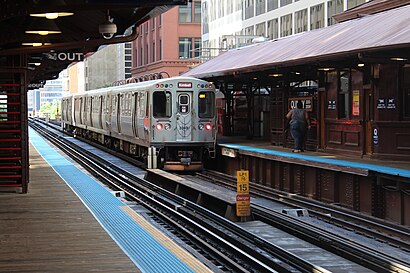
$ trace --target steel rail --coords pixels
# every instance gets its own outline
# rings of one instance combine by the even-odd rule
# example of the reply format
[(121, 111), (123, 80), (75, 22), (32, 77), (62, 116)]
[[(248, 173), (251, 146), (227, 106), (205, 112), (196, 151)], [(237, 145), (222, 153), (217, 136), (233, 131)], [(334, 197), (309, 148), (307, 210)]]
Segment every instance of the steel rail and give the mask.
[[(72, 158), (75, 154), (81, 162), (79, 163), (87, 168), (96, 168), (91, 170), (99, 177), (105, 178), (112, 181), (110, 183), (115, 185), (121, 189), (126, 191), (133, 196), (137, 196), (139, 201), (143, 198), (149, 201), (168, 213), (172, 213), (179, 220), (184, 220), (184, 224), (189, 224), (193, 226), (195, 231), (199, 230), (214, 240), (218, 242), (218, 245), (228, 248), (233, 255), (243, 260), (254, 270), (258, 272), (276, 272), (277, 269), (281, 272), (294, 272), (295, 268), (287, 264), (272, 260), (257, 252), (253, 247), (246, 249), (246, 244), (236, 240), (230, 242), (214, 232), (215, 230), (210, 231), (201, 224), (198, 224), (179, 212), (183, 208), (180, 206), (175, 206), (174, 200), (179, 200), (179, 203), (187, 205), (191, 202), (176, 195), (170, 192), (163, 190), (147, 181), (139, 179), (138, 177), (129, 178), (130, 174), (123, 171), (121, 174), (112, 172), (116, 167), (109, 163), (104, 166), (91, 166), (95, 164), (91, 162), (83, 155), (79, 155), (78, 151), (73, 151), (72, 144), (64, 144), (60, 147), (63, 151), (71, 153)], [(301, 272), (328, 272), (302, 260), (297, 257), (293, 258), (300, 261), (298, 263), (304, 265), (300, 269)], [(55, 137), (49, 140), (57, 145), (63, 139)], [(160, 191), (165, 197), (175, 199), (169, 203), (159, 195)], [(248, 272), (248, 270), (239, 270), (241, 267), (234, 263), (229, 266), (238, 268), (238, 272)], [(142, 183), (142, 191), (136, 188), (135, 185)], [(252, 252), (250, 254), (240, 248), (242, 248)], [(220, 216), (207, 211), (212, 215), (219, 217)], [(221, 234), (226, 238), (226, 232)], [(41, 132), (42, 135), (46, 134), (51, 135), (48, 133)], [(185, 215), (195, 214), (191, 212)], [(294, 264), (297, 268), (301, 266)], [(196, 236), (190, 239), (195, 240)], [(265, 260), (262, 262), (257, 259)], [(191, 205), (196, 206), (193, 202)], [(105, 161), (101, 159), (97, 161)], [(117, 185), (121, 182), (121, 186)], [(76, 147), (81, 150), (81, 147)], [(81, 151), (88, 153), (88, 151)], [(228, 222), (225, 218), (224, 221)], [(238, 237), (236, 234), (234, 237)], [(264, 262), (269, 264), (268, 266)]]

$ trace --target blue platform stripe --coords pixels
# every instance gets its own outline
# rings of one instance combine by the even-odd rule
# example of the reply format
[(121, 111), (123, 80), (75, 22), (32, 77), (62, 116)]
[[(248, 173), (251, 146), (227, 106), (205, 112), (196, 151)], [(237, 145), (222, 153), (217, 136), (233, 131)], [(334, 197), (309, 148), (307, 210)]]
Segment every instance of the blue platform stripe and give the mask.
[(186, 264), (179, 259), (126, 214), (120, 207), (127, 206), (91, 177), (86, 174), (57, 152), (44, 141), (34, 130), (30, 128), (29, 133), (29, 140), (39, 153), (69, 186), (73, 190), (102, 226), (120, 247), (130, 258), (142, 272), (152, 273), (173, 272), (189, 273), (194, 271)]
[(246, 151), (285, 157), (292, 158), (298, 158), (296, 159), (311, 161), (320, 163), (331, 164), (346, 167), (361, 169), (365, 169), (380, 173), (403, 177), (410, 178), (410, 170), (402, 169), (379, 165), (356, 162), (343, 160), (324, 158), (320, 157), (301, 154), (297, 154), (272, 150), (241, 145), (235, 144), (218, 144), (221, 146), (228, 148), (242, 150)]

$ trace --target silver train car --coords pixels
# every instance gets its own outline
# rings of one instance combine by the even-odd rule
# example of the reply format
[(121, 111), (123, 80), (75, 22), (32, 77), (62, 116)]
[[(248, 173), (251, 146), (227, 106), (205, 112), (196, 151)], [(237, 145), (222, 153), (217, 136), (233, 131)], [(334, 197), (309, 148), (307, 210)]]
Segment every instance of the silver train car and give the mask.
[(66, 131), (102, 144), (117, 151), (121, 151), (146, 163), (148, 168), (160, 168), (165, 170), (184, 171), (197, 171), (203, 168), (204, 158), (215, 158), (215, 143), (217, 135), (215, 97), (215, 89), (213, 84), (199, 79), (186, 77), (175, 77), (173, 78), (161, 79), (110, 87), (86, 92), (82, 94), (66, 96), (62, 100), (61, 112), (62, 128)]

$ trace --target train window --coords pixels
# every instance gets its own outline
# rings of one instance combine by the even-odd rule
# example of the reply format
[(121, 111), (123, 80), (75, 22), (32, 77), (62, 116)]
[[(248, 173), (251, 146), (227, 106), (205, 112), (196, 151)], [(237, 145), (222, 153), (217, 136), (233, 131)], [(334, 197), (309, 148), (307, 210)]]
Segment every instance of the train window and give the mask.
[(170, 117), (171, 117), (172, 113), (171, 108), (172, 110), (172, 106), (171, 93), (169, 92), (158, 91), (153, 93), (153, 116), (157, 118)]
[(198, 114), (200, 118), (212, 118), (214, 117), (215, 103), (215, 94), (212, 92), (200, 92), (198, 96)]
[(190, 112), (189, 105), (189, 96), (185, 94), (181, 95), (180, 94), (178, 100), (179, 102), (179, 112), (183, 114), (186, 114)]

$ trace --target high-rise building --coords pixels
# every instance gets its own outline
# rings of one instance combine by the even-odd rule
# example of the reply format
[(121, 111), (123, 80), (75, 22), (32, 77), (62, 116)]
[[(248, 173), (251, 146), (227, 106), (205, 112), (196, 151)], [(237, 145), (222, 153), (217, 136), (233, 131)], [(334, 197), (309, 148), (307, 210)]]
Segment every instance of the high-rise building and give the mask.
[(139, 26), (139, 35), (136, 40), (132, 43), (133, 56), (132, 65), (132, 77), (139, 78), (163, 72), (162, 76), (176, 76), (186, 71), (191, 66), (199, 62), (201, 43), (201, 4), (200, 0), (194, 0), (186, 5), (175, 7)]
[(210, 49), (215, 56), (222, 50), (238, 47), (255, 42), (275, 39), (328, 26), (334, 24), (335, 22), (332, 16), (339, 13), (369, 1), (370, 0), (202, 0), (202, 47)]
[(115, 82), (131, 77), (131, 43), (123, 43), (121, 44), (116, 44), (105, 46), (90, 56), (86, 57), (84, 61), (84, 66), (85, 90), (91, 90), (106, 87), (111, 85)]

